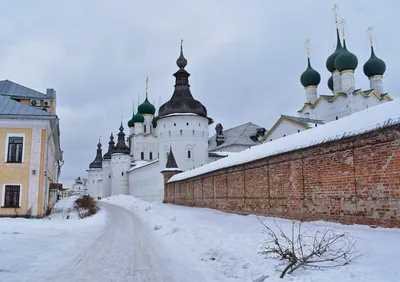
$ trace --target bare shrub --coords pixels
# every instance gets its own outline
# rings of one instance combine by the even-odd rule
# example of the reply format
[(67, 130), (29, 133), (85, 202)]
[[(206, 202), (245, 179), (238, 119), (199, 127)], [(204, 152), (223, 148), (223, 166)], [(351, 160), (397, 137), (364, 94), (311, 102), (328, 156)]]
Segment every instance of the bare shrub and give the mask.
[(278, 230), (277, 232), (274, 231), (259, 219), (265, 228), (266, 237), (267, 237), (260, 254), (280, 260), (285, 267), (281, 273), (280, 278), (284, 277), (286, 273), (290, 274), (299, 268), (316, 269), (332, 268), (347, 265), (361, 255), (355, 248), (356, 240), (351, 237), (348, 233), (337, 233), (332, 229), (328, 229), (313, 231), (303, 226), (301, 222), (293, 221), (290, 233), (285, 234), (276, 222), (274, 222)]
[(27, 213), (23, 216), (28, 219), (32, 217), (33, 210), (31, 206), (27, 211)]
[(74, 207), (80, 219), (85, 218), (91, 216), (95, 214), (99, 211), (98, 203), (97, 202), (94, 198), (89, 195), (83, 195), (76, 200), (74, 204)]
[(53, 207), (52, 205), (47, 205), (44, 215), (46, 217), (47, 217), (52, 213)]

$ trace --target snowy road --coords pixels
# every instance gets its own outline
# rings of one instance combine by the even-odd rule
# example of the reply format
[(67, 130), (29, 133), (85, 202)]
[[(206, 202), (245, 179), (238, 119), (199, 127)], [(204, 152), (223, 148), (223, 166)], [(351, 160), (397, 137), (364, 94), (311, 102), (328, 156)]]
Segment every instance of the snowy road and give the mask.
[(99, 237), (95, 239), (92, 245), (87, 249), (81, 250), (81, 254), (69, 265), (62, 267), (60, 271), (54, 276), (48, 279), (50, 281), (137, 281), (143, 282), (150, 281), (154, 282), (161, 281), (175, 281), (170, 270), (170, 260), (166, 256), (168, 253), (154, 240), (150, 231), (146, 225), (136, 216), (131, 211), (115, 205), (103, 203), (102, 208), (107, 212), (107, 218), (106, 225)]

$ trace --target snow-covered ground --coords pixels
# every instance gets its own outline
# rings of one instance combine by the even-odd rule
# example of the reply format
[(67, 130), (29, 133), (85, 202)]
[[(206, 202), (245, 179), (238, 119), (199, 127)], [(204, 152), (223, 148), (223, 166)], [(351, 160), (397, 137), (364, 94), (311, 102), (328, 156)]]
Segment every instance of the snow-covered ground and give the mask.
[[(281, 281), (276, 266), (279, 262), (269, 258), (265, 258), (258, 254), (264, 239), (263, 227), (256, 216), (247, 216), (224, 213), (214, 210), (145, 202), (130, 196), (115, 196), (102, 200), (102, 211), (95, 216), (81, 220), (72, 215), (66, 220), (67, 211), (72, 207), (73, 198), (62, 200), (57, 205), (58, 212), (49, 219), (22, 219), (0, 218), (0, 281), (120, 281), (155, 282), (159, 281), (176, 282), (189, 282), (206, 281), (214, 282), (254, 281), (263, 276), (268, 276), (265, 281)], [(400, 229), (373, 228), (357, 225), (350, 226), (324, 222), (312, 222), (304, 225), (313, 230), (329, 227), (340, 233), (349, 232), (357, 241), (357, 249), (365, 255), (349, 265), (323, 271), (299, 270), (290, 275), (285, 276), (284, 280), (301, 282), (310, 281), (337, 282), (362, 281), (399, 282), (400, 271), (399, 267), (400, 255), (398, 251)], [(292, 221), (281, 219), (275, 219), (284, 231), (290, 229)], [(273, 218), (259, 217), (263, 222), (274, 228)]]
[(81, 220), (71, 212), (69, 219), (66, 220), (67, 210), (72, 207), (74, 198), (67, 198), (58, 202), (56, 207), (60, 212), (53, 214), (50, 218), (40, 219), (4, 218), (0, 218), (0, 281), (43, 281), (45, 277), (48, 277), (58, 270), (68, 266), (72, 262), (79, 251), (91, 244), (98, 235), (104, 226), (105, 222), (105, 213), (101, 212), (92, 217)]
[[(148, 203), (132, 197), (119, 195), (111, 197), (102, 201), (128, 208), (145, 223), (151, 227), (151, 233), (162, 243), (170, 258), (178, 262), (184, 269), (186, 273), (192, 272), (202, 276), (200, 281), (253, 281), (264, 275), (269, 276), (265, 281), (282, 281), (275, 267), (278, 262), (272, 259), (266, 259), (258, 254), (264, 238), (263, 227), (256, 216), (245, 216), (225, 213), (209, 209), (193, 208), (157, 203)], [(357, 239), (357, 248), (360, 252), (366, 254), (349, 265), (337, 268), (322, 271), (308, 270), (298, 270), (291, 275), (285, 276), (284, 280), (291, 281), (319, 281), (328, 282), (339, 281), (343, 282), (354, 281), (360, 282), (364, 281), (395, 282), (399, 281), (400, 273), (399, 263), (400, 259), (399, 245), (400, 229), (374, 228), (358, 225), (344, 225), (319, 221), (304, 224), (311, 229), (322, 229), (326, 227), (331, 228), (340, 233), (347, 232)], [(292, 224), (291, 220), (275, 219), (284, 230), (288, 230)], [(267, 217), (259, 217), (269, 226), (274, 226), (273, 218)]]

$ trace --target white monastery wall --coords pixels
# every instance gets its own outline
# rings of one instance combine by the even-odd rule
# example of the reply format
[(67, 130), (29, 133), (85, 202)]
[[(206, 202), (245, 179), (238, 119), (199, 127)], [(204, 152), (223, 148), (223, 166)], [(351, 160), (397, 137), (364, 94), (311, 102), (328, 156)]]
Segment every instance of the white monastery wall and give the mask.
[(137, 197), (143, 200), (153, 202), (162, 202), (164, 197), (164, 186), (163, 177), (160, 171), (159, 161), (155, 161), (143, 166), (137, 168), (133, 168), (128, 172), (129, 178), (129, 194), (133, 196)]

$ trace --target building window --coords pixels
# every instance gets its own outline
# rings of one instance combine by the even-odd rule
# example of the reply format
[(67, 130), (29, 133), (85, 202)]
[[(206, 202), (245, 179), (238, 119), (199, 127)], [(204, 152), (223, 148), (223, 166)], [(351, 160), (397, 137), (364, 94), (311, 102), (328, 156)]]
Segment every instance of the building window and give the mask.
[(152, 125), (148, 126), (150, 127), (150, 132), (148, 133), (152, 133)]
[(3, 200), (2, 207), (11, 208), (19, 208), (20, 206), (21, 186), (19, 185), (4, 185), (3, 188)]
[(169, 131), (169, 136), (171, 139), (171, 131)]
[(174, 126), (176, 126), (176, 123), (174, 123)]
[(315, 124), (315, 127), (317, 127), (317, 124)]
[(146, 125), (144, 125), (144, 133), (146, 133)]
[(23, 137), (19, 137), (13, 136), (8, 138), (8, 145), (7, 162), (12, 163), (22, 163), (23, 149)]
[(193, 136), (195, 136), (195, 130), (193, 130)]
[(192, 158), (191, 157), (191, 151), (189, 150), (187, 151), (188, 159)]
[(149, 154), (149, 159), (152, 160), (153, 159), (153, 155), (151, 151)]
[(286, 135), (283, 135), (283, 137), (286, 137)]
[(300, 130), (297, 131), (300, 132)]
[(272, 141), (272, 138), (269, 140)]
[(144, 160), (144, 152), (141, 152), (141, 160)]
[(181, 129), (180, 131), (180, 136), (184, 135), (183, 134), (183, 131)]
[(124, 176), (124, 172), (122, 172), (121, 175)]
[(187, 121), (187, 126), (189, 126), (189, 123)]
[(338, 116), (336, 116), (336, 120), (338, 120)]

